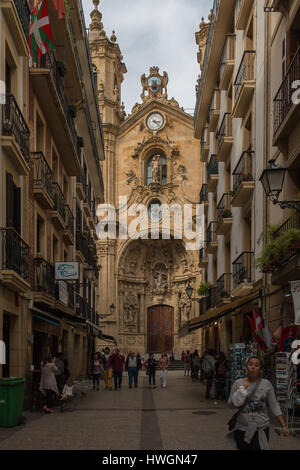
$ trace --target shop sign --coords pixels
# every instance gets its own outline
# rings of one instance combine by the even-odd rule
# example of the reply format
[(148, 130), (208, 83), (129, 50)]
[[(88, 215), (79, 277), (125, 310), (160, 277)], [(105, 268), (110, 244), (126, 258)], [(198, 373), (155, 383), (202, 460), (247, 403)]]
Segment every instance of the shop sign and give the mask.
[(58, 286), (59, 284), (59, 300), (67, 306), (68, 306), (69, 302), (69, 298), (67, 284), (65, 281), (59, 281)]
[(58, 262), (56, 263), (55, 264), (55, 280), (78, 280), (79, 278), (79, 263), (77, 262)]
[(300, 325), (300, 280), (296, 280), (298, 281), (290, 281), (291, 288), (291, 292), (293, 296), (294, 307), (295, 315), (295, 325)]

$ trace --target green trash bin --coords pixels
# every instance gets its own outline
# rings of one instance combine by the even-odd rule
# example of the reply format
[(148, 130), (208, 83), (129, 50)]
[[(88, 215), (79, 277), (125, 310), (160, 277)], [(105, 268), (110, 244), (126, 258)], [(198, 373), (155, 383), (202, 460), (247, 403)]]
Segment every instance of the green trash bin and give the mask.
[(0, 378), (0, 427), (10, 427), (18, 425), (22, 422), (22, 418), (24, 395), (24, 387), (25, 379), (21, 378)]

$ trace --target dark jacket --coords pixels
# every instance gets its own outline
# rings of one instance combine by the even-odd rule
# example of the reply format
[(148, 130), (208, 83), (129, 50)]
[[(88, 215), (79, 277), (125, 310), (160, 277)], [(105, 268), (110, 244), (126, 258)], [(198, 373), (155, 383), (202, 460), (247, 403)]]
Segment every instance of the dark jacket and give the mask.
[(117, 355), (113, 354), (111, 360), (112, 367), (114, 371), (121, 372), (123, 371), (123, 368), (125, 359), (123, 355), (119, 354)]
[(155, 374), (158, 363), (154, 358), (148, 358), (147, 363), (147, 370), (148, 374)]

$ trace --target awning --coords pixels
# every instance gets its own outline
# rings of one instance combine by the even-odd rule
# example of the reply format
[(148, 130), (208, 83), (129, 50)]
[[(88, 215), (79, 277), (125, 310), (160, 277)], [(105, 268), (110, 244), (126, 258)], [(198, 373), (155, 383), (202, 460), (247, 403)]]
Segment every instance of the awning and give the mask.
[(218, 308), (211, 309), (203, 315), (200, 316), (190, 321), (184, 328), (188, 330), (189, 333), (198, 329), (202, 327), (227, 315), (236, 309), (245, 305), (261, 297), (261, 292), (260, 290), (246, 297), (239, 299), (221, 307), (216, 307)]
[(60, 324), (59, 318), (58, 318), (43, 310), (34, 307), (31, 309), (33, 312), (33, 316), (43, 321), (47, 322), (56, 326), (59, 326)]
[(99, 339), (103, 339), (108, 341), (112, 341), (116, 346), (117, 344), (117, 343), (114, 337), (103, 334), (103, 331), (96, 325), (88, 320), (86, 320), (86, 322), (89, 328), (92, 335), (97, 337)]

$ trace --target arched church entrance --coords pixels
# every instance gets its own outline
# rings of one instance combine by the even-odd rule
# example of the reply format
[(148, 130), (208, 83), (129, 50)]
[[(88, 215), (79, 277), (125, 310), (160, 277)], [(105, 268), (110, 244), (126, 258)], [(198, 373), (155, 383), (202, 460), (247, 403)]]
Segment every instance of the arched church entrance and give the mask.
[(174, 349), (174, 308), (166, 305), (156, 305), (148, 308), (147, 317), (147, 353), (161, 353), (166, 352), (171, 353)]

